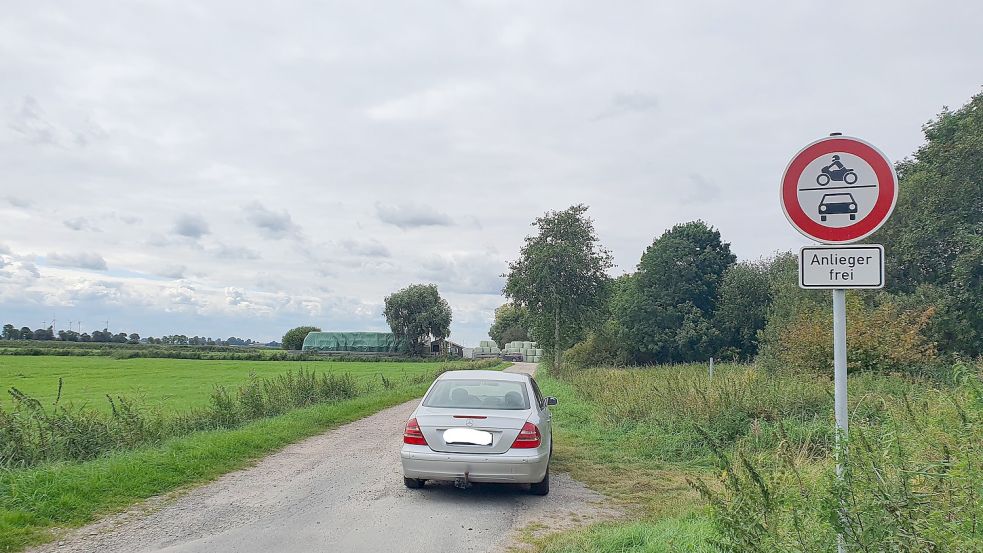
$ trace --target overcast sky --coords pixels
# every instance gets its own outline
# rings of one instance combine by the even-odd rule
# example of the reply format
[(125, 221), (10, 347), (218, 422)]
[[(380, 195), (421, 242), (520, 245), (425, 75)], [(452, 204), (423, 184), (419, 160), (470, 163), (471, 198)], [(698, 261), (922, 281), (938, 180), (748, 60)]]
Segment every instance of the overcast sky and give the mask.
[(515, 258), (532, 219), (546, 211), (586, 202), (603, 243), (616, 254), (615, 275), (633, 269), (646, 245), (675, 223), (701, 218), (719, 229), (741, 260), (803, 245), (803, 239), (787, 224), (777, 201), (779, 180), (789, 158), (804, 145), (833, 131), (863, 137), (897, 160), (910, 154), (922, 142), (921, 126), (945, 105), (960, 107), (983, 86), (983, 2), (549, 2), (285, 1), (260, 5), (240, 1), (38, 2), (0, 1), (0, 322), (37, 327), (56, 316), (59, 328), (79, 319), (87, 332), (108, 322), (112, 331), (277, 339), (290, 327), (309, 322), (329, 330), (384, 330), (383, 296), (413, 282), (435, 282), (455, 310), (451, 338), (469, 345), (486, 338), (508, 260)]

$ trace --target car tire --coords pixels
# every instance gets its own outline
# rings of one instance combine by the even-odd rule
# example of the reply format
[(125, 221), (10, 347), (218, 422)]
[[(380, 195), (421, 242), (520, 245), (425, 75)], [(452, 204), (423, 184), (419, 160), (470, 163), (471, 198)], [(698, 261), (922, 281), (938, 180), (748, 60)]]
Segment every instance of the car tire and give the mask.
[(849, 218), (851, 219), (849, 220), (855, 220), (856, 218), (856, 214), (850, 214)]
[(821, 221), (827, 221), (827, 216), (825, 215), (821, 215)]
[(530, 484), (530, 493), (534, 495), (544, 496), (548, 495), (550, 487), (549, 482), (549, 468), (547, 467), (546, 473), (541, 481), (537, 483)]
[(404, 484), (407, 488), (416, 489), (423, 488), (424, 486), (425, 480), (421, 479), (411, 478), (404, 477)]

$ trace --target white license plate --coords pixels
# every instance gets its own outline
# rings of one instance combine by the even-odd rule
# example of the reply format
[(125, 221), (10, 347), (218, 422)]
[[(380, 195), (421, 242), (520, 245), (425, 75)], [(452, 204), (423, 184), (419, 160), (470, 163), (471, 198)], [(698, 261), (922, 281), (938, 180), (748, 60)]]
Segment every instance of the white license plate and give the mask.
[(481, 445), (486, 446), (492, 444), (492, 434), (488, 432), (469, 428), (451, 428), (444, 431), (443, 436), (445, 444)]

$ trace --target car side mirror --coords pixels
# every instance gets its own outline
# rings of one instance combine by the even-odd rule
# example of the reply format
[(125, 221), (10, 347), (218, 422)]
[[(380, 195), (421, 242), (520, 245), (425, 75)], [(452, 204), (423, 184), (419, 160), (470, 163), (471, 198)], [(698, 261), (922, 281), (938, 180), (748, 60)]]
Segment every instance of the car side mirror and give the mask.
[(554, 406), (558, 404), (558, 401), (556, 397), (548, 396), (550, 397), (546, 397), (546, 405), (549, 406)]

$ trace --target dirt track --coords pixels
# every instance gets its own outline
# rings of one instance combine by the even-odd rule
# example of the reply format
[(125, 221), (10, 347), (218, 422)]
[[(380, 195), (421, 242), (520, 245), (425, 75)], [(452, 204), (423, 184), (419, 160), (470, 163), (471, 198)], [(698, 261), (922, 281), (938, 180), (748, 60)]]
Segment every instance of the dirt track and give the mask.
[[(82, 552), (273, 552), (381, 551), (424, 552), (501, 551), (515, 538), (515, 530), (533, 522), (559, 529), (613, 513), (599, 506), (603, 498), (561, 473), (554, 473), (549, 497), (530, 496), (521, 486), (477, 486), (467, 490), (429, 483), (423, 490), (407, 490), (402, 483), (398, 453), (404, 423), (417, 403), (416, 399), (288, 447), (259, 461), (255, 466), (225, 476), (172, 498), (160, 498), (71, 533), (59, 544), (50, 544), (35, 551)], [(531, 364), (515, 364), (509, 371), (530, 372), (536, 367)]]

